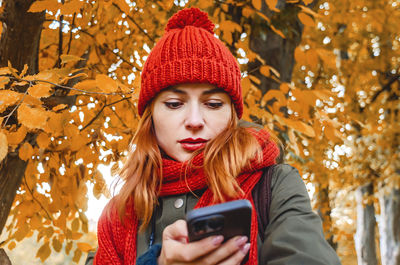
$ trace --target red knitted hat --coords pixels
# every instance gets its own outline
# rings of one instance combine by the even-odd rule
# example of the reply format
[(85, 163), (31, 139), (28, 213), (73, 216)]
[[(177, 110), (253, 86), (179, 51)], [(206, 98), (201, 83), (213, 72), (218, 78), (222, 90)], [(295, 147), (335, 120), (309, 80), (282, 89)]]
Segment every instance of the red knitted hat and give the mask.
[(181, 10), (171, 17), (168, 23), (163, 36), (151, 51), (146, 61), (142, 71), (141, 80), (141, 87), (138, 104), (139, 115), (142, 115), (147, 105), (156, 95), (160, 91), (171, 86), (184, 83), (209, 83), (221, 88), (229, 94), (234, 104), (238, 117), (241, 117), (243, 110), (241, 83), (241, 75), (238, 63), (235, 58), (224, 44), (218, 39), (214, 35), (213, 29), (214, 25), (209, 19), (207, 13), (201, 11), (197, 8), (190, 8)]

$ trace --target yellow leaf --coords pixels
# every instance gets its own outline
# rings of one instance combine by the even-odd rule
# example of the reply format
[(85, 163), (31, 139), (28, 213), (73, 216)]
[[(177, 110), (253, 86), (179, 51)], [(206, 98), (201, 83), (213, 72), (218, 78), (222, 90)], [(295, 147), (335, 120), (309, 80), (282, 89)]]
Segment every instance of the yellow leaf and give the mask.
[(65, 14), (67, 15), (69, 14), (78, 13), (83, 6), (84, 5), (84, 1), (70, 1), (70, 2), (63, 4), (60, 8), (60, 9), (61, 14)]
[(271, 22), (270, 18), (268, 18), (265, 14), (260, 11), (257, 11), (257, 14), (269, 23)]
[(46, 133), (42, 132), (37, 136), (36, 141), (40, 148), (45, 149), (47, 148), (51, 141), (50, 137), (46, 134)]
[(0, 90), (0, 113), (4, 111), (7, 107), (15, 104), (22, 99), (23, 95), (19, 93), (13, 91), (5, 90)]
[(258, 85), (262, 84), (261, 83), (261, 82), (258, 78), (253, 75), (249, 75), (250, 80), (257, 84)]
[(51, 91), (51, 85), (46, 83), (38, 83), (38, 84), (31, 86), (28, 90), (28, 94), (32, 96), (33, 97), (38, 98), (49, 97), (51, 94), (50, 89)]
[(267, 92), (263, 97), (261, 101), (261, 104), (264, 105), (270, 100), (272, 99), (276, 99), (278, 102), (278, 104), (279, 106), (286, 105), (286, 101), (287, 101), (285, 96), (281, 90), (271, 89), (267, 91)]
[(49, 247), (49, 242), (45, 242), (39, 249), (36, 254), (36, 257), (39, 257), (43, 263), (50, 255), (51, 253), (50, 245)]
[(9, 243), (8, 248), (10, 250), (14, 249), (16, 246), (16, 245), (15, 241), (13, 241)]
[(88, 252), (92, 250), (93, 248), (90, 244), (86, 243), (79, 242), (78, 244), (77, 242), (77, 246), (81, 251), (85, 252)]
[(311, 4), (314, 0), (303, 0), (304, 4), (307, 5)]
[(325, 135), (327, 139), (334, 142), (338, 139), (336, 135), (336, 130), (332, 124), (330, 123), (325, 123), (324, 132)]
[(306, 57), (307, 63), (310, 68), (310, 69), (314, 69), (318, 66), (318, 62), (319, 58), (317, 52), (313, 49), (308, 49), (306, 53)]
[(41, 227), (42, 225), (42, 218), (38, 215), (40, 214), (35, 213), (30, 220), (30, 223), (31, 229), (35, 230)]
[(69, 253), (72, 247), (72, 241), (70, 241), (66, 244), (65, 251), (68, 256), (69, 254)]
[(77, 134), (79, 135), (74, 136), (71, 143), (70, 147), (71, 151), (77, 151), (79, 150), (87, 144), (89, 140), (90, 139), (86, 137), (81, 134)]
[(308, 62), (305, 61), (307, 61), (305, 52), (299, 47), (298, 46), (295, 50), (294, 57), (295, 57), (295, 61), (300, 65), (304, 65)]
[(231, 33), (235, 31), (241, 32), (242, 30), (241, 26), (238, 24), (232, 21), (228, 20), (224, 20), (219, 24), (222, 31), (226, 31)]
[(326, 90), (312, 90), (312, 93), (314, 93), (314, 95), (323, 101), (327, 101), (331, 100), (331, 97), (335, 97), (335, 94), (333, 92)]
[(60, 252), (62, 248), (62, 244), (61, 243), (58, 239), (54, 237), (52, 241), (52, 245), (54, 249), (56, 252)]
[(270, 67), (266, 65), (265, 66), (261, 66), (260, 71), (260, 73), (267, 77), (271, 76), (270, 75)]
[(307, 124), (299, 120), (294, 120), (282, 117), (279, 118), (289, 127), (307, 136), (311, 137), (315, 137), (315, 132), (313, 128)]
[(24, 64), (24, 67), (20, 74), (20, 77), (23, 77), (26, 73), (28, 69), (28, 65), (26, 64)]
[(66, 108), (69, 106), (66, 104), (60, 104), (52, 108), (53, 111), (58, 111)]
[(54, 14), (59, 9), (60, 5), (57, 1), (58, 0), (45, 0), (43, 1), (37, 1), (33, 2), (33, 3), (29, 9), (28, 12), (41, 12), (45, 10), (48, 10), (53, 12)]
[(201, 2), (200, 0), (197, 6), (199, 8), (203, 10), (204, 10), (212, 6), (213, 6), (213, 0), (202, 0)]
[(74, 253), (74, 255), (72, 260), (76, 263), (78, 263), (82, 255), (82, 251), (78, 248), (77, 248)]
[(83, 235), (82, 233), (74, 232), (72, 232), (71, 237), (72, 240), (76, 240), (80, 239)]
[(8, 152), (8, 144), (6, 135), (2, 132), (0, 130), (0, 162), (5, 158)]
[(0, 76), (0, 88), (4, 87), (2, 86), (6, 84), (10, 81), (9, 77), (5, 76)]
[(284, 34), (281, 32), (283, 31), (276, 29), (271, 23), (270, 27), (273, 31), (284, 39), (286, 38)]
[(70, 62), (74, 62), (82, 60), (85, 60), (83, 59), (78, 56), (66, 54), (63, 54), (60, 56), (61, 60), (61, 64), (64, 64)]
[(127, 4), (125, 0), (114, 0), (114, 4), (115, 2), (125, 14), (129, 14), (130, 12), (130, 8), (128, 4)]
[(294, 130), (289, 128), (288, 133), (289, 138), (291, 147), (292, 147), (295, 152), (295, 153), (298, 157), (300, 155), (300, 151), (298, 145), (298, 141), (296, 135), (294, 134)]
[(77, 83), (74, 87), (77, 89), (88, 91), (95, 91), (96, 89), (96, 80), (84, 80), (84, 81)]
[(298, 17), (302, 24), (305, 24), (303, 25), (313, 27), (315, 26), (315, 22), (314, 22), (313, 18), (312, 18), (308, 15), (302, 12), (299, 12), (298, 15)]
[(75, 218), (72, 222), (71, 225), (71, 229), (73, 232), (77, 232), (79, 229), (80, 225), (79, 218)]
[(106, 41), (106, 36), (104, 34), (100, 33), (98, 34), (97, 34), (95, 38), (98, 43), (99, 44), (101, 45), (105, 43)]
[(279, 74), (278, 70), (274, 69), (276, 68), (270, 67), (270, 71), (276, 76), (279, 78), (280, 78), (280, 72)]
[(96, 83), (98, 88), (102, 91), (106, 93), (113, 93), (118, 91), (118, 86), (117, 82), (108, 76), (103, 74), (100, 74), (96, 76)]
[(20, 79), (19, 75), (17, 74), (17, 70), (14, 68), (12, 66), (10, 61), (8, 61), (8, 67), (12, 76), (18, 79)]
[(250, 18), (255, 12), (251, 7), (245, 6), (242, 10), (242, 14), (245, 18), (246, 17)]
[(7, 67), (4, 67), (0, 68), (0, 75), (6, 75), (11, 74), (11, 72), (9, 68)]
[(260, 10), (262, 5), (262, 1), (260, 0), (252, 0), (252, 5), (253, 5), (255, 9)]
[(288, 93), (289, 89), (289, 87), (288, 83), (281, 83), (280, 88), (280, 89), (284, 94)]
[(278, 0), (265, 0), (266, 4), (268, 5), (269, 9), (276, 12), (280, 12), (280, 10), (276, 8), (276, 6), (278, 2)]
[(298, 5), (302, 10), (303, 12), (308, 14), (312, 16), (313, 17), (320, 17), (320, 15), (311, 9), (302, 5)]
[(48, 119), (48, 114), (44, 109), (38, 108), (33, 108), (24, 103), (18, 108), (18, 120), (29, 129), (44, 129), (46, 125), (46, 123)]
[(29, 143), (25, 142), (24, 143), (20, 148), (19, 151), (19, 156), (22, 160), (26, 161), (31, 158), (34, 152), (33, 148), (32, 147)]

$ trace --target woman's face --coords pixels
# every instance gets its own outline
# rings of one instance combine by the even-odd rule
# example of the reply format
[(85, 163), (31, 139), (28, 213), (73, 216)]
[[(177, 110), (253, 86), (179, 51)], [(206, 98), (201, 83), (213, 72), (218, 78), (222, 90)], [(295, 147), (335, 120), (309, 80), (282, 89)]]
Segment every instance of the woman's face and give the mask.
[(156, 137), (159, 147), (169, 156), (178, 161), (183, 162), (188, 160), (193, 152), (205, 146), (207, 142), (213, 139), (227, 127), (231, 119), (232, 115), (231, 99), (227, 93), (213, 85), (207, 84), (181, 84), (160, 92), (155, 99), (153, 111), (153, 120)]

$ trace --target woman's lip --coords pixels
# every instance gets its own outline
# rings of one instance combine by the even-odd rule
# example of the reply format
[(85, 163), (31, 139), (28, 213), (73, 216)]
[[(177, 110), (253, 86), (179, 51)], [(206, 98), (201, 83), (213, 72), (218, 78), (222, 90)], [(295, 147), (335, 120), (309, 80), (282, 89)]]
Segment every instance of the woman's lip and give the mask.
[(186, 142), (180, 142), (181, 145), (183, 149), (188, 150), (186, 151), (190, 151), (192, 152), (204, 147), (206, 144), (206, 142), (192, 142), (194, 143)]
[(202, 138), (197, 138), (195, 139), (191, 138), (187, 138), (185, 139), (177, 141), (180, 143), (190, 143), (192, 144), (203, 143), (207, 142), (207, 140)]

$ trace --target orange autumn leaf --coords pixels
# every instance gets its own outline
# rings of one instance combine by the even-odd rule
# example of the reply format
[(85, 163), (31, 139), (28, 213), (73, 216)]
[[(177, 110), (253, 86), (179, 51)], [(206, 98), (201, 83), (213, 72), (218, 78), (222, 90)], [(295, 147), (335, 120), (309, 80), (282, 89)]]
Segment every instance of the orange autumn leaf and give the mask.
[(83, 252), (88, 252), (92, 250), (93, 248), (90, 244), (81, 242), (79, 242), (78, 244), (77, 242), (77, 247)]
[(4, 111), (8, 106), (11, 106), (15, 104), (21, 100), (23, 96), (21, 93), (19, 93), (12, 91), (4, 90), (0, 90), (0, 113)]
[(313, 18), (306, 14), (302, 12), (300, 12), (299, 14), (298, 12), (298, 17), (301, 22), (306, 26), (310, 26), (311, 27), (315, 26), (315, 22), (314, 22)]
[(103, 74), (100, 74), (96, 76), (96, 84), (99, 89), (103, 92), (108, 93), (114, 93), (118, 91), (118, 86), (117, 82), (108, 76)]
[(19, 149), (19, 156), (22, 160), (27, 161), (31, 158), (34, 153), (34, 149), (33, 148), (29, 143), (25, 142)]
[(39, 83), (37, 84), (32, 86), (28, 88), (28, 94), (36, 98), (38, 98), (49, 97), (51, 94), (51, 85), (46, 83)]
[(46, 123), (48, 119), (48, 114), (44, 109), (40, 108), (33, 108), (24, 103), (22, 103), (20, 107), (18, 109), (18, 118), (20, 122), (28, 128), (31, 129), (44, 129), (46, 125)]

